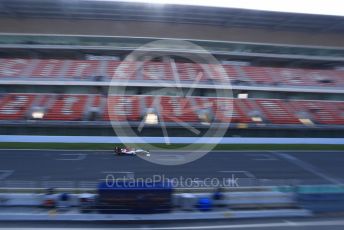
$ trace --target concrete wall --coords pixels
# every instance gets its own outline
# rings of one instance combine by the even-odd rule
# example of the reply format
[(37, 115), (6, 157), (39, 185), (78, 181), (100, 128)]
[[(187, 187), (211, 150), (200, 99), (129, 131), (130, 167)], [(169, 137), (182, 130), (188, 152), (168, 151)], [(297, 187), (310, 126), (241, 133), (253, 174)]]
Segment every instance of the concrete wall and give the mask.
[(0, 32), (5, 33), (33, 33), (56, 34), (70, 34), (99, 35), (122, 36), (157, 37), (174, 38), (198, 39), (213, 40), (236, 41), (246, 42), (269, 43), (304, 45), (325, 46), (344, 47), (344, 34), (323, 33), (317, 31), (311, 32), (282, 31), (274, 30), (241, 28), (237, 28), (217, 26), (195, 25), (187, 24), (149, 22), (132, 22), (114, 21), (92, 20), (70, 20), (36, 19), (0, 19)]

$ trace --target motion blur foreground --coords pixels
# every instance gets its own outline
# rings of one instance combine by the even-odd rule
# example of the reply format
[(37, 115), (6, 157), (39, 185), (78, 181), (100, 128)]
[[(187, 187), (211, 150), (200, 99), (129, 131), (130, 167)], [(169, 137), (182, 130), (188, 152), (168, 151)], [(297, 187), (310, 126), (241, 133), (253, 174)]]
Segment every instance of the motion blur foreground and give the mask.
[[(311, 15), (225, 8), (102, 1), (86, 1), (1, 0), (0, 8), (0, 227), (52, 227), (83, 227), (86, 220), (93, 228), (112, 226), (124, 228), (207, 229), (249, 228), (295, 229), (342, 229), (344, 205), (344, 49), (344, 21), (342, 16)], [(134, 149), (135, 154), (115, 154), (114, 147)], [(199, 152), (208, 153), (196, 157)]]

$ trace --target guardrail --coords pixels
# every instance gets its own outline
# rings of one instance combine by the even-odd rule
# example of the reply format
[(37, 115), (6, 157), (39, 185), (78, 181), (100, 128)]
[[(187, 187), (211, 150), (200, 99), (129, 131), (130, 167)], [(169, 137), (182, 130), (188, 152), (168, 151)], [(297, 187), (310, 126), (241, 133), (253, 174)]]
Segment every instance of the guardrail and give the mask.
[[(216, 205), (227, 206), (233, 208), (248, 208), (246, 207), (255, 208), (264, 205), (279, 206), (277, 205), (286, 206), (290, 206), (295, 204), (295, 198), (293, 193), (288, 193), (269, 191), (256, 191), (252, 192), (247, 191), (243, 192), (224, 192), (223, 195), (224, 198)], [(2, 202), (0, 202), (0, 206), (41, 206), (45, 197), (45, 193), (0, 193), (0, 197)], [(214, 193), (187, 193), (192, 194), (193, 198), (193, 206), (197, 206), (197, 199), (206, 197), (211, 199)], [(69, 196), (69, 206), (79, 206), (79, 200), (80, 194), (74, 194), (72, 192)], [(180, 201), (185, 193), (174, 193), (172, 200), (174, 207), (180, 206)], [(57, 196), (62, 193), (56, 190), (54, 195), (57, 200)]]
[(148, 215), (144, 214), (99, 214), (95, 213), (89, 214), (83, 214), (73, 211), (61, 213), (47, 213), (49, 212), (32, 214), (22, 213), (0, 213), (0, 221), (72, 221), (112, 221), (110, 222), (119, 221), (150, 221), (148, 222), (157, 221), (166, 221), (171, 220), (175, 221), (180, 220), (204, 220), (227, 219), (259, 218), (296, 217), (309, 217), (313, 215), (310, 211), (302, 209), (298, 210), (294, 209), (284, 209), (278, 210), (260, 210), (238, 211), (229, 211), (231, 210), (224, 211), (202, 212), (178, 212), (158, 214), (152, 214)]
[[(4, 194), (0, 193), (0, 206), (3, 210), (0, 214), (0, 221), (98, 221), (119, 221), (128, 220), (153, 221), (172, 220), (215, 219), (260, 218), (283, 217), (307, 217), (313, 215), (310, 211), (303, 209), (299, 209), (295, 203), (294, 197), (292, 193), (273, 192), (237, 192), (223, 193), (221, 199), (213, 201), (212, 207), (203, 211), (198, 205), (200, 200), (206, 198), (210, 200), (213, 199), (213, 193), (186, 194), (174, 194), (172, 197), (172, 205), (173, 209), (167, 213), (143, 214), (106, 214), (96, 213), (100, 210), (90, 208), (87, 203), (83, 203), (81, 197), (85, 197), (85, 194), (68, 194), (68, 200), (59, 200), (62, 194), (38, 194), (34, 193), (12, 194)], [(52, 207), (45, 206), (47, 199), (51, 200), (53, 199), (56, 206)], [(87, 212), (86, 214), (79, 212)], [(13, 207), (17, 209), (10, 209)]]
[[(56, 221), (60, 220), (79, 221), (101, 220), (105, 221), (122, 220), (174, 220), (199, 219), (217, 219), (240, 218), (294, 217), (307, 217), (313, 215), (313, 213), (336, 213), (344, 211), (344, 187), (332, 185), (318, 185), (314, 186), (300, 186), (291, 188), (285, 187), (269, 187), (264, 191), (253, 191), (254, 188), (245, 188), (247, 191), (237, 191), (223, 192), (220, 199), (214, 198), (214, 192), (186, 193), (174, 193), (171, 200), (173, 209), (169, 213), (149, 214), (105, 214), (96, 213), (97, 209), (87, 209), (89, 213), (83, 214), (78, 212), (85, 210), (85, 203), (80, 199), (86, 195), (96, 197), (96, 194), (85, 194), (68, 193), (68, 200), (61, 200), (61, 190), (56, 190), (51, 194), (44, 193), (43, 191), (37, 191), (34, 193), (0, 193), (0, 207), (2, 207), (2, 212), (0, 215), (0, 220), (52, 220)], [(212, 200), (212, 208), (205, 210), (199, 209), (199, 201), (204, 198)], [(56, 206), (52, 207), (43, 206), (47, 198), (56, 200)], [(21, 210), (17, 214), (10, 210)], [(30, 213), (24, 213), (21, 208)], [(52, 208), (57, 208), (52, 214)], [(11, 209), (11, 207), (17, 207), (17, 209)], [(64, 210), (59, 213), (59, 209)]]

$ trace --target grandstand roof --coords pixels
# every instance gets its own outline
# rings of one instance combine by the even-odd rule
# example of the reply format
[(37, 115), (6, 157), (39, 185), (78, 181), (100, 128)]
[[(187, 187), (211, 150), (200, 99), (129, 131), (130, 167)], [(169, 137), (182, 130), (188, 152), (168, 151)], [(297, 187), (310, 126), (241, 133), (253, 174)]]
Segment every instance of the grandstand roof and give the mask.
[(338, 16), (303, 14), (274, 12), (251, 10), (236, 9), (194, 6), (168, 5), (158, 5), (142, 3), (115, 2), (109, 1), (87, 1), (65, 0), (2, 0), (0, 3), (0, 17), (13, 18), (42, 18), (65, 19), (80, 19), (103, 20), (130, 21), (147, 21), (212, 25), (217, 26), (245, 27), (256, 28), (265, 28), (271, 30), (292, 30), (312, 32), (327, 32), (344, 33), (344, 17)]

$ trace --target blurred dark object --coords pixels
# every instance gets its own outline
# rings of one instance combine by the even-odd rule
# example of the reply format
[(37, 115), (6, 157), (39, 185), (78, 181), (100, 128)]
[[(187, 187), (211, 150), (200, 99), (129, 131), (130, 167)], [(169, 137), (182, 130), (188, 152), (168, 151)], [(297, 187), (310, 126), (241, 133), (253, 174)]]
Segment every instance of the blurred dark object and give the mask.
[(56, 202), (57, 204), (56, 200), (55, 189), (53, 188), (48, 188), (45, 193), (42, 201), (42, 206), (46, 208), (55, 208), (56, 206)]
[(315, 186), (310, 188), (306, 191), (302, 191), (306, 188), (300, 187), (302, 188), (297, 188), (297, 193), (296, 197), (299, 204), (303, 208), (311, 210), (316, 213), (344, 212), (344, 192), (342, 187), (338, 186), (339, 187), (330, 186), (326, 187), (322, 186)]
[(59, 200), (58, 198), (57, 206), (60, 212), (61, 211), (67, 211), (71, 206), (70, 199), (70, 195), (67, 193), (63, 193), (59, 195)]
[(98, 194), (97, 209), (102, 213), (154, 213), (169, 212), (172, 207), (172, 195), (173, 189), (169, 182), (160, 182), (162, 183), (128, 180), (130, 181), (124, 180), (122, 181), (116, 181), (111, 184), (104, 182), (99, 184), (98, 189)]
[(94, 194), (84, 193), (85, 194), (80, 194), (79, 199), (80, 211), (83, 213), (87, 213), (93, 211), (95, 208), (95, 196)]
[(99, 82), (104, 81), (104, 76), (94, 76), (93, 79), (95, 82)]
[(221, 188), (217, 188), (213, 195), (213, 199), (216, 200), (220, 200), (224, 199), (224, 193), (223, 195), (224, 189), (220, 187)]

